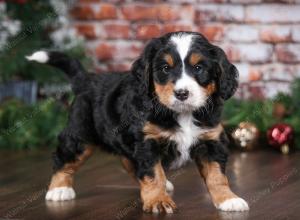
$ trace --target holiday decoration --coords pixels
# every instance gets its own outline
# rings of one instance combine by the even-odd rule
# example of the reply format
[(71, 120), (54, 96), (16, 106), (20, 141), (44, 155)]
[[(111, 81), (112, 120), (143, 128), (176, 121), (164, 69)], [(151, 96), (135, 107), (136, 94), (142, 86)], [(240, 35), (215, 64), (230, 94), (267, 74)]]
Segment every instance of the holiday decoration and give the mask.
[(259, 132), (257, 128), (253, 123), (247, 122), (242, 122), (238, 125), (238, 129), (237, 127), (232, 134), (232, 136), (236, 143), (241, 149), (246, 150), (250, 150), (254, 148), (257, 142), (259, 134)]
[[(230, 132), (238, 127), (241, 122), (245, 121), (253, 123), (258, 129), (260, 134), (266, 134), (269, 128), (278, 123), (284, 123), (289, 126), (293, 127), (293, 147), (300, 150), (300, 83), (300, 79), (295, 79), (291, 86), (291, 92), (288, 94), (279, 93), (277, 96), (271, 99), (257, 100), (245, 100), (231, 99), (226, 102), (223, 115), (225, 128)], [(268, 144), (267, 135), (260, 135), (260, 139), (258, 145), (262, 148)], [(288, 145), (290, 147), (292, 146)], [(284, 147), (286, 149), (288, 148)]]
[(275, 148), (280, 149), (283, 154), (288, 154), (290, 150), (291, 144), (292, 146), (294, 136), (294, 132), (293, 128), (289, 125), (284, 123), (278, 123), (268, 129), (267, 133), (268, 143)]

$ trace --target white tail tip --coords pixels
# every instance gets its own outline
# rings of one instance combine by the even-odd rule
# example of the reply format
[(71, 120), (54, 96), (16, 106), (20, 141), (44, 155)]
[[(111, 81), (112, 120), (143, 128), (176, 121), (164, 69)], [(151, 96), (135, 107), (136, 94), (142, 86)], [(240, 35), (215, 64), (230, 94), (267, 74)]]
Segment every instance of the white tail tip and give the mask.
[(47, 63), (49, 59), (48, 53), (44, 51), (38, 51), (34, 53), (30, 56), (26, 56), (26, 59), (30, 61), (35, 61), (41, 63)]

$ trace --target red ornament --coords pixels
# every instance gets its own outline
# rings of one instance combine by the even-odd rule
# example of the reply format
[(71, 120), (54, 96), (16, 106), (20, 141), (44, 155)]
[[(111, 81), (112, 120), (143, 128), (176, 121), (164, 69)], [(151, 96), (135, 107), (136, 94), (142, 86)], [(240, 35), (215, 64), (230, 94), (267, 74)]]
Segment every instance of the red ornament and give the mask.
[(279, 149), (285, 154), (289, 153), (289, 149), (292, 143), (293, 142), (294, 134), (293, 128), (289, 125), (284, 123), (278, 123), (268, 129), (267, 133), (268, 143), (272, 146), (278, 149)]

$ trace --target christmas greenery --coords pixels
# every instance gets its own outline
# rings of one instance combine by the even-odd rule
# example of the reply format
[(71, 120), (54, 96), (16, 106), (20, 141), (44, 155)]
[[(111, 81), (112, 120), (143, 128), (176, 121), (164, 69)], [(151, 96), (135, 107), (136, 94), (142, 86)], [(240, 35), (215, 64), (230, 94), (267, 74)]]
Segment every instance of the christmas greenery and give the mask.
[[(255, 124), (260, 131), (261, 135), (266, 135), (266, 130), (276, 123), (286, 123), (292, 126), (294, 130), (295, 144), (298, 149), (300, 149), (300, 78), (292, 84), (291, 89), (291, 94), (285, 94), (279, 93), (276, 97), (272, 99), (262, 100), (242, 100), (232, 99), (226, 102), (224, 112), (224, 123), (227, 129), (230, 131), (237, 127), (240, 122), (251, 122)], [(275, 109), (275, 105), (279, 103), (284, 107), (285, 113), (281, 117), (277, 117), (274, 115)]]
[(62, 103), (52, 98), (41, 101), (35, 105), (26, 105), (16, 100), (11, 100), (4, 103), (0, 106), (0, 148), (17, 149), (22, 149), (40, 147), (53, 147), (57, 145), (57, 135), (61, 132), (67, 121), (67, 107)]
[[(60, 40), (59, 45), (56, 41), (54, 34), (59, 30), (63, 30), (68, 33), (73, 33), (72, 29), (68, 31), (62, 21), (68, 20), (59, 14), (63, 10), (62, 3), (66, 8), (71, 1), (43, 0), (26, 0), (5, 1), (5, 15), (0, 16), (0, 23), (4, 24), (10, 22), (7, 26), (15, 31), (4, 30), (5, 27), (2, 27), (2, 32), (6, 37), (5, 43), (1, 42), (0, 55), (0, 81), (4, 82), (14, 80), (35, 80), (42, 84), (52, 82), (60, 82), (65, 78), (54, 69), (27, 62), (24, 58), (25, 56), (30, 54), (34, 51), (42, 49), (56, 49), (63, 50), (73, 56), (79, 58), (84, 64), (88, 61), (85, 57), (83, 48), (75, 35), (72, 40), (69, 36), (59, 36)], [(56, 8), (54, 2), (61, 5), (56, 6)], [(12, 25), (14, 21), (17, 25)], [(66, 45), (71, 45), (70, 47), (66, 47)], [(76, 41), (76, 45), (72, 43)]]

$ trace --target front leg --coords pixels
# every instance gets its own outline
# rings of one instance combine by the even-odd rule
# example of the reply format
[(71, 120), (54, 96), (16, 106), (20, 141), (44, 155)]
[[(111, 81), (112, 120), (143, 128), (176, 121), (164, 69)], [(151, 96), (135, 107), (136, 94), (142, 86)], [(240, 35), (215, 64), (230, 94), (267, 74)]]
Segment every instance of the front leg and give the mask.
[[(134, 165), (131, 160), (125, 157), (122, 157), (121, 160), (121, 162), (124, 168), (132, 178), (136, 181), (137, 179), (135, 173), (136, 172), (134, 166)], [(166, 183), (166, 189), (168, 193), (172, 193), (170, 192), (174, 191), (174, 187), (172, 183), (173, 182), (170, 182), (167, 178)]]
[(161, 212), (172, 213), (175, 211), (176, 207), (175, 203), (167, 192), (166, 183), (167, 180), (163, 169), (160, 161), (159, 160), (151, 169), (154, 175), (147, 175), (147, 174), (140, 177), (139, 176), (139, 181), (141, 189), (141, 197), (143, 204), (143, 210), (146, 212), (150, 212), (157, 213)]
[(228, 180), (225, 174), (225, 168), (227, 159), (227, 155), (221, 142), (217, 141), (208, 141), (201, 147), (205, 147), (207, 150), (205, 154), (201, 154), (195, 155), (196, 163), (198, 167), (199, 171), (201, 175), (204, 179), (213, 202), (216, 207), (217, 208), (223, 211), (246, 211), (250, 209), (246, 201), (239, 197), (231, 191)]

